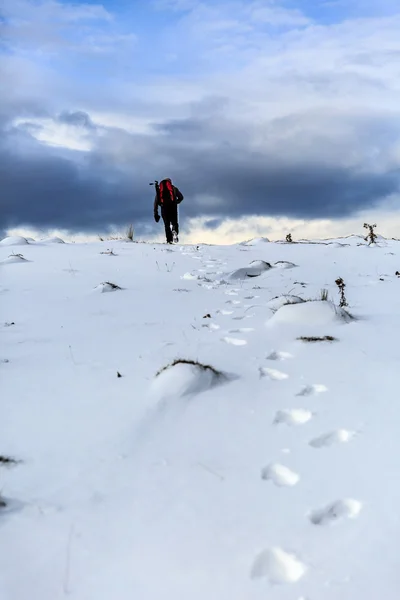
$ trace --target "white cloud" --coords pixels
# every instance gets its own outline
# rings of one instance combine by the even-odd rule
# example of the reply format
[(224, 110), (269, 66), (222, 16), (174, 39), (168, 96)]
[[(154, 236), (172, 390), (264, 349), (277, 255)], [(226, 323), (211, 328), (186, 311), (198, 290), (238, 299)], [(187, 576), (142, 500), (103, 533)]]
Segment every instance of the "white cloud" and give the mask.
[(132, 33), (121, 33), (114, 30), (116, 26), (113, 15), (100, 4), (74, 3), (66, 3), (53, 0), (3, 0), (1, 8), (3, 19), (1, 26), (2, 37), (5, 43), (12, 46), (14, 51), (35, 53), (40, 59), (44, 57), (43, 53), (49, 53), (53, 56), (56, 51), (63, 50), (97, 53), (105, 53), (124, 48), (136, 41), (136, 36)]
[[(183, 154), (212, 152), (224, 156), (234, 149), (249, 162), (248, 157), (260, 166), (317, 164), (365, 172), (383, 173), (400, 167), (400, 117), (398, 68), (400, 53), (400, 5), (397, 16), (348, 19), (336, 24), (317, 24), (299, 10), (287, 10), (280, 1), (228, 0), (218, 3), (183, 0), (168, 0), (158, 3), (159, 8), (174, 10), (177, 23), (158, 32), (150, 56), (138, 55), (151, 62), (148, 71), (132, 59), (126, 49), (137, 43), (137, 52), (143, 51), (142, 40), (150, 35), (148, 30), (141, 35), (123, 32), (122, 24), (100, 5), (77, 5), (51, 1), (35, 3), (28, 0), (4, 0), (6, 17), (12, 22), (6, 33), (21, 55), (4, 57), (0, 69), (6, 72), (4, 97), (9, 95), (9, 103), (33, 98), (54, 114), (63, 108), (85, 110), (105, 132), (103, 136), (81, 131), (42, 116), (36, 121), (41, 127), (35, 134), (43, 143), (88, 151), (94, 150), (113, 164), (135, 169), (147, 162), (150, 169), (174, 172), (175, 148)], [(191, 236), (204, 235), (206, 239), (242, 239), (257, 231), (259, 235), (282, 236), (290, 229), (314, 236), (318, 230), (339, 234), (331, 221), (308, 222), (258, 218), (226, 223), (216, 231), (208, 231), (201, 222), (193, 222)], [(70, 52), (85, 49), (103, 60), (103, 53), (114, 53), (111, 63), (101, 62), (103, 82), (93, 87), (81, 76), (80, 61), (68, 63)], [(70, 78), (58, 73), (55, 55), (62, 48), (61, 60), (74, 72)], [(200, 203), (203, 209), (218, 202), (214, 195), (206, 194)], [(353, 220), (339, 222), (342, 233), (352, 227)], [(27, 108), (24, 116), (19, 115), (18, 123), (33, 121)], [(174, 135), (167, 135), (157, 124), (167, 124)], [(33, 47), (38, 49), (37, 54), (21, 51)], [(55, 66), (52, 72), (46, 61), (49, 57)], [(199, 124), (198, 134), (187, 131)], [(160, 141), (155, 152), (154, 137)], [(387, 226), (393, 230), (393, 225), (387, 217)]]
[[(364, 236), (365, 232), (362, 225), (366, 222), (377, 223), (377, 232), (385, 237), (399, 238), (400, 224), (400, 209), (392, 210), (387, 205), (386, 209), (382, 209), (370, 211), (364, 211), (352, 218), (340, 220), (321, 219), (309, 220), (284, 218), (262, 217), (258, 216), (239, 219), (226, 219), (219, 227), (212, 229), (206, 228), (207, 217), (189, 220), (184, 242), (192, 243), (231, 244), (236, 243), (256, 237), (266, 237), (272, 241), (284, 240), (288, 232), (292, 234), (293, 240), (306, 239), (311, 240), (343, 237), (354, 234)], [(400, 195), (391, 200), (399, 205)]]

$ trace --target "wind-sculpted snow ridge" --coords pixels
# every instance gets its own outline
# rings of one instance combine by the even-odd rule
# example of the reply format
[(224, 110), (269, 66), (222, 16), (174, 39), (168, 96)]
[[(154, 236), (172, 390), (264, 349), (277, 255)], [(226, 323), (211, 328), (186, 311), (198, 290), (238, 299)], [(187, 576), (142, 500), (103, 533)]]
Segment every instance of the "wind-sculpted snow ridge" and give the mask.
[(3, 246), (16, 246), (27, 245), (29, 244), (28, 240), (24, 237), (18, 236), (12, 236), (4, 238), (0, 241), (0, 245)]

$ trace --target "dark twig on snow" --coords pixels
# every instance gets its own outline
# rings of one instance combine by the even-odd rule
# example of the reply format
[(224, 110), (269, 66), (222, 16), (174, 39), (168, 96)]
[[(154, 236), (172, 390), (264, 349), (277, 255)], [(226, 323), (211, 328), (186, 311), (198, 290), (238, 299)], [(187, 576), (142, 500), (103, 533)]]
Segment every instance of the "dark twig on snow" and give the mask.
[(19, 464), (20, 461), (8, 456), (0, 455), (0, 465), (11, 466)]
[(337, 339), (332, 336), (328, 335), (319, 337), (315, 336), (302, 336), (296, 339), (300, 340), (298, 341), (309, 342), (329, 342), (338, 341)]

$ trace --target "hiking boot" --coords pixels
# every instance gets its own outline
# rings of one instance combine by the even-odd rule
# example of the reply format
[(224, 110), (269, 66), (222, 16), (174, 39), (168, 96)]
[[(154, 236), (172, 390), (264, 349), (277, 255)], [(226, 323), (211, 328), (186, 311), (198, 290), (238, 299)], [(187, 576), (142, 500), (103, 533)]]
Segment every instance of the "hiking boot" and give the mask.
[(178, 243), (179, 242), (179, 238), (177, 233), (176, 232), (176, 231), (171, 232), (173, 233), (173, 241), (174, 243)]

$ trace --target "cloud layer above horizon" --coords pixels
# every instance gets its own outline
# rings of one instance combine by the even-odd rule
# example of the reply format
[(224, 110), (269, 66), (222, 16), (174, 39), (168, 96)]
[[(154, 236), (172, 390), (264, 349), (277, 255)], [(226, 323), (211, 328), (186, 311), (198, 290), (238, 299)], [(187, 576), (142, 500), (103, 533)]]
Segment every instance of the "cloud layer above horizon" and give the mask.
[(0, 231), (22, 226), (40, 229), (62, 229), (74, 232), (104, 231), (134, 221), (137, 233), (150, 237), (156, 230), (152, 218), (152, 180), (170, 176), (185, 194), (183, 213), (192, 224), (197, 217), (204, 227), (215, 231), (227, 219), (238, 221), (256, 216), (295, 219), (344, 219), (361, 212), (395, 205), (399, 197), (400, 121), (398, 62), (400, 55), (400, 7), (389, 0), (380, 5), (354, 0), (344, 3), (231, 0), (212, 2), (184, 0), (138, 1), (133, 8), (121, 0), (74, 4), (51, 0), (3, 0), (0, 10), (0, 165)]

